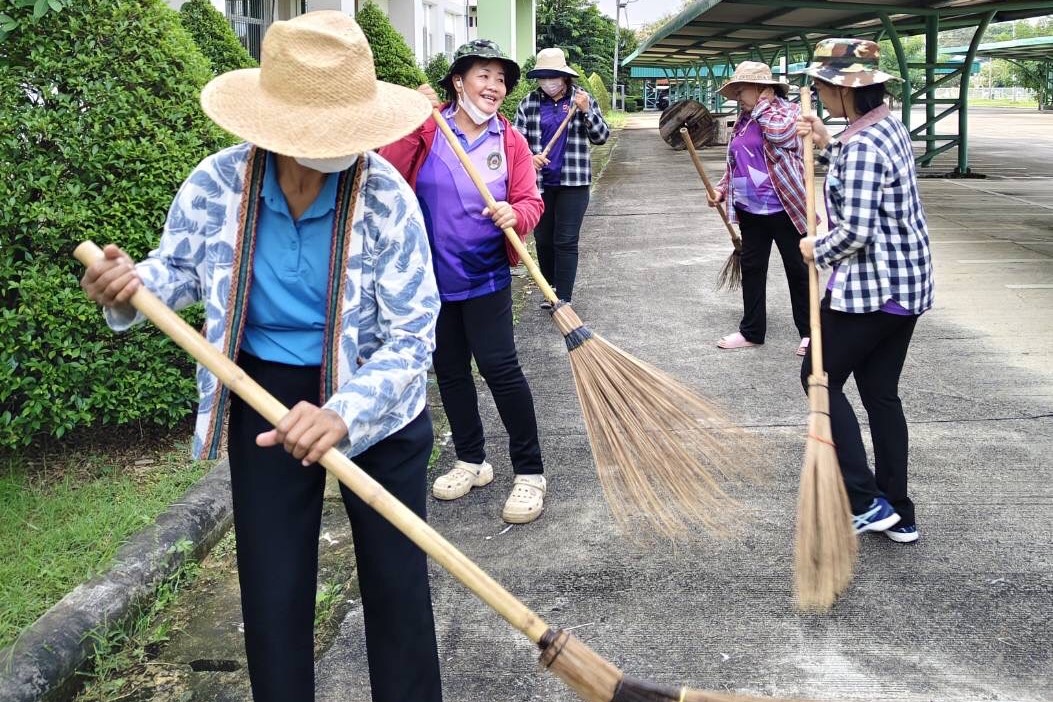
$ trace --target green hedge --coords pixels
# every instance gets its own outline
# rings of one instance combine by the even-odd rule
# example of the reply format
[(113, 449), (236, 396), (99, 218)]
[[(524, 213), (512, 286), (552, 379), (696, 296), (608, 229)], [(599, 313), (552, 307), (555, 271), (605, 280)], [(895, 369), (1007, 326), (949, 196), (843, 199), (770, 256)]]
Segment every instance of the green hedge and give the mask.
[(180, 8), (180, 21), (204, 56), (209, 60), (213, 73), (217, 75), (237, 69), (257, 67), (257, 63), (239, 41), (225, 17), (207, 0), (189, 0)]
[(597, 101), (601, 110), (605, 114), (611, 110), (611, 97), (599, 75), (593, 72), (589, 77), (586, 86), (589, 91)]
[(418, 66), (412, 50), (401, 35), (394, 29), (386, 15), (372, 2), (367, 2), (356, 15), (356, 20), (365, 34), (372, 50), (377, 78), (383, 81), (415, 89), (421, 85), (428, 82), (428, 78)]
[(427, 81), (442, 101), (445, 100), (445, 92), (439, 83), (446, 75), (449, 70), (451, 64), (444, 53), (438, 53), (426, 64), (424, 71), (427, 77)]
[[(186, 355), (148, 325), (120, 337), (107, 330), (97, 309), (78, 288), (81, 266), (70, 255), (79, 240), (117, 243), (140, 259), (158, 240), (167, 209), (180, 183), (200, 159), (231, 141), (203, 115), (198, 105), (199, 89), (212, 76), (207, 63), (181, 25), (177, 15), (158, 0), (79, 0), (11, 33), (0, 47), (0, 162), (19, 166), (0, 170), (0, 378), (0, 448), (19, 447), (47, 435), (59, 437), (73, 430), (136, 422), (172, 425), (189, 413), (196, 395)], [(8, 13), (28, 16), (33, 7), (7, 9)]]

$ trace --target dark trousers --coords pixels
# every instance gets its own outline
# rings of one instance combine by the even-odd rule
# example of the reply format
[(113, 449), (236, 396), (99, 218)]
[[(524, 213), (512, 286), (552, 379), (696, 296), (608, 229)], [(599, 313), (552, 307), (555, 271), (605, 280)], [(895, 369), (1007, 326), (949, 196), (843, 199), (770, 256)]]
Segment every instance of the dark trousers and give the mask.
[[(864, 512), (877, 495), (884, 495), (900, 515), (902, 527), (915, 524), (915, 507), (907, 494), (908, 430), (898, 392), (899, 379), (918, 316), (900, 316), (880, 312), (853, 314), (830, 310), (828, 294), (821, 306), (821, 325), (823, 340), (823, 361), (829, 380), (831, 426), (838, 459), (853, 511), (857, 514)], [(870, 471), (857, 418), (842, 389), (850, 375), (854, 375), (861, 400), (868, 416), (874, 451), (874, 473)], [(802, 364), (801, 379), (807, 393), (807, 380), (811, 370), (811, 357), (809, 353)]]
[[(229, 453), (238, 564), (247, 658), (255, 702), (308, 702), (314, 699), (313, 629), (318, 563), (318, 544), (325, 479), (324, 470), (316, 464), (305, 468), (281, 447), (259, 448), (254, 437), (272, 427), (241, 400), (232, 398), (229, 429)], [(440, 675), (425, 554), (375, 511), (341, 485), (344, 504), (351, 523), (363, 609), (373, 702), (441, 701)], [(353, 458), (356, 463), (423, 519), (427, 494), (426, 471), (433, 440), (430, 416), (424, 412), (402, 429)], [(318, 403), (319, 368), (270, 363), (242, 354), (238, 365), (289, 408), (301, 400)]]
[(544, 212), (534, 231), (539, 269), (546, 280), (555, 288), (559, 299), (571, 302), (578, 263), (580, 230), (590, 197), (590, 186), (555, 186), (545, 185), (542, 195), (544, 203)]
[(436, 349), (433, 355), (433, 364), (443, 405), (448, 418), (458, 460), (478, 464), (485, 459), (484, 436), (471, 364), (472, 357), (491, 392), (503, 424), (509, 436), (509, 453), (515, 474), (540, 474), (543, 470), (535, 411), (531, 392), (518, 361), (513, 332), (511, 286), (499, 291), (463, 301), (442, 303), (436, 330)]
[(772, 243), (776, 244), (782, 259), (788, 283), (794, 323), (801, 337), (809, 336), (808, 303), (808, 278), (807, 267), (799, 251), (800, 234), (787, 213), (783, 212), (767, 215), (758, 215), (736, 208), (742, 240), (741, 264), (742, 280), (742, 292), (744, 313), (738, 330), (746, 340), (755, 343), (764, 343), (766, 334), (766, 282)]

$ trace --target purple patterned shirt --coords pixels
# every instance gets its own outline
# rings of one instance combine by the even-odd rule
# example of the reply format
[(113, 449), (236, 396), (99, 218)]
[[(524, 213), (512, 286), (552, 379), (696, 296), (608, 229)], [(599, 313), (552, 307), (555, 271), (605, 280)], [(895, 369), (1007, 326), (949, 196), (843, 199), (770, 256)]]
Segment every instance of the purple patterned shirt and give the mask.
[(764, 215), (778, 213), (784, 210), (770, 177), (763, 150), (764, 138), (760, 126), (751, 118), (734, 134), (729, 145), (729, 159), (734, 206), (753, 214)]
[[(445, 139), (436, 138), (417, 178), (416, 189), (432, 250), (435, 274), (442, 301), (461, 301), (488, 294), (507, 287), (511, 282), (504, 236), (489, 217), (481, 215), (486, 203)], [(482, 135), (472, 145), (454, 123), (452, 107), (443, 114), (495, 199), (501, 201), (507, 198), (507, 165), (505, 157), (503, 128), (497, 117), (491, 119)]]

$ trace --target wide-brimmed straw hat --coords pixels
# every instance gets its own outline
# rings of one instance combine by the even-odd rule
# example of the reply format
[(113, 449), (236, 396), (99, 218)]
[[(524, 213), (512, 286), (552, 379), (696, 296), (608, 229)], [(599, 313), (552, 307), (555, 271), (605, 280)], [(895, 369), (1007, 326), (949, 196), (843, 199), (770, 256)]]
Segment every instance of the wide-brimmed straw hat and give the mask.
[(789, 91), (789, 84), (783, 81), (774, 79), (771, 68), (766, 63), (751, 61), (744, 61), (737, 65), (731, 78), (717, 91), (726, 98), (734, 99), (733, 87), (743, 84), (752, 84), (768, 86), (773, 86), (780, 95), (785, 98)]
[(370, 150), (392, 143), (417, 128), (431, 113), (430, 101), (418, 91), (377, 80), (370, 46), (358, 25), (350, 16), (338, 11), (317, 11), (273, 23), (264, 37), (260, 68), (236, 70), (216, 77), (202, 90), (201, 103), (206, 114), (222, 128), (247, 141), (275, 153), (302, 158), (334, 158)]
[(439, 82), (451, 99), (456, 95), (453, 85), (452, 76), (457, 75), (463, 75), (475, 61), (498, 60), (505, 66), (505, 85), (507, 93), (511, 93), (520, 80), (521, 70), (518, 64), (504, 53), (495, 41), (484, 39), (476, 39), (461, 45), (456, 51), (450, 67), (446, 74)]
[(879, 45), (873, 41), (851, 38), (832, 38), (820, 41), (816, 46), (811, 64), (799, 73), (836, 85), (851, 87), (862, 87), (901, 79), (879, 69), (880, 53)]
[(568, 66), (564, 51), (557, 47), (542, 49), (537, 53), (535, 67), (526, 73), (526, 77), (533, 79), (539, 78), (572, 77), (578, 77), (578, 73)]

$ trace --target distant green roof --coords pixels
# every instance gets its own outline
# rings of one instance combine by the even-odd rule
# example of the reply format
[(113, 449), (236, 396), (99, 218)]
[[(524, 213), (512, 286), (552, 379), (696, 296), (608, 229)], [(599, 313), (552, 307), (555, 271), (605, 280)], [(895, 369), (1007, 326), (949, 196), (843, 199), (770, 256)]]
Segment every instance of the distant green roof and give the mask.
[[(1048, 60), (1053, 59), (1053, 36), (1047, 36), (999, 42), (980, 44), (975, 55), (996, 58), (1004, 58), (1020, 60)], [(939, 53), (946, 54), (967, 54), (969, 46), (941, 48)]]
[[(698, 74), (691, 68), (644, 66), (631, 66), (629, 78), (694, 78), (698, 75), (705, 77), (710, 75), (709, 69), (700, 66)], [(729, 74), (730, 68), (725, 64), (714, 66), (713, 75), (722, 77)]]

